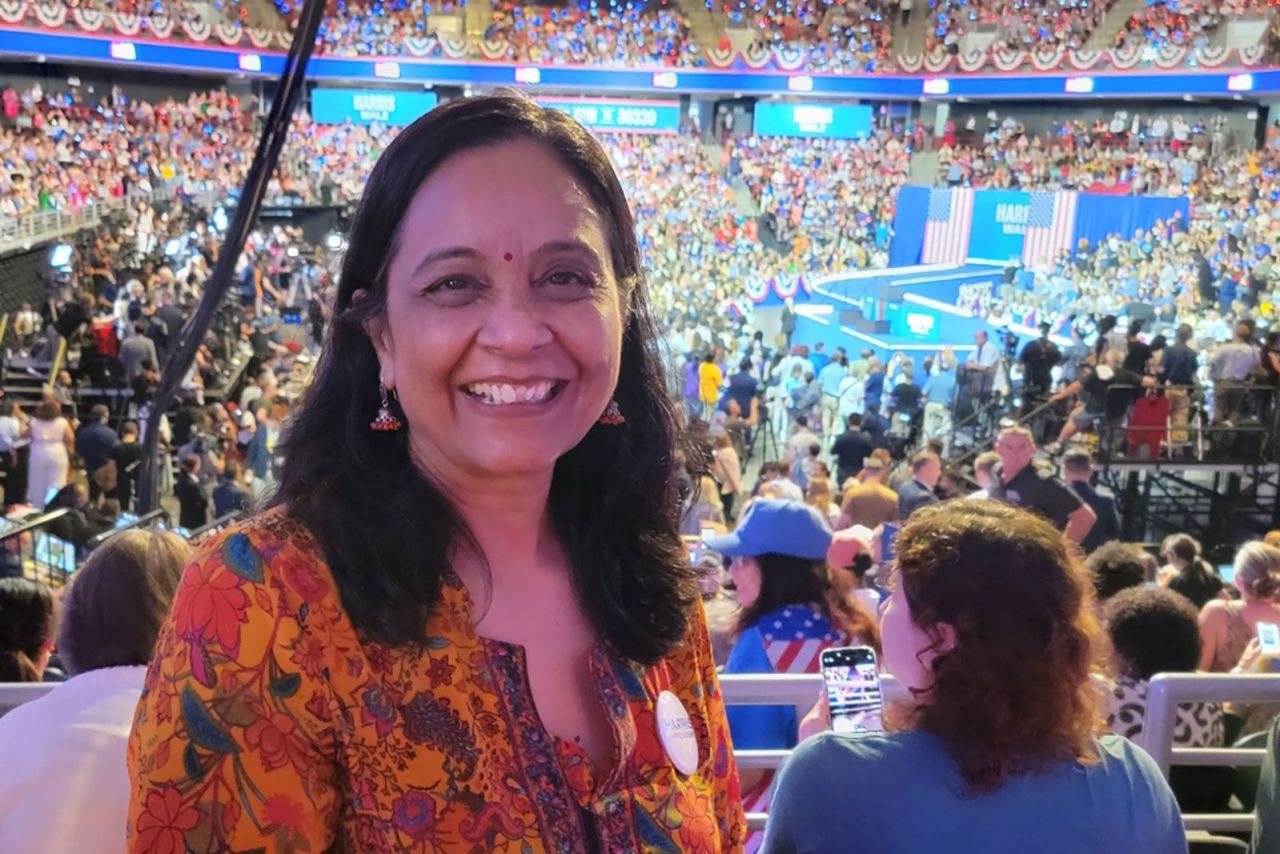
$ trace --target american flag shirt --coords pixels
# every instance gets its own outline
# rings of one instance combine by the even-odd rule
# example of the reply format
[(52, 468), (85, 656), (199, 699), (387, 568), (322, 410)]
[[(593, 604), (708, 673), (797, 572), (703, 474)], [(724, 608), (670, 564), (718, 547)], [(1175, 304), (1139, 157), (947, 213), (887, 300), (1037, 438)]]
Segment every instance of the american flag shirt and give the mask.
[[(730, 653), (724, 669), (725, 674), (814, 673), (819, 672), (821, 651), (829, 647), (846, 645), (849, 641), (833, 625), (817, 604), (787, 605), (765, 614), (753, 625), (742, 632)], [(735, 749), (788, 749), (796, 746), (799, 715), (796, 706), (758, 706), (732, 705), (726, 710)], [(767, 812), (773, 778), (771, 771), (761, 781), (742, 792), (743, 805), (747, 813)], [(745, 851), (750, 854), (758, 850), (763, 839), (763, 833), (753, 832), (748, 835)]]

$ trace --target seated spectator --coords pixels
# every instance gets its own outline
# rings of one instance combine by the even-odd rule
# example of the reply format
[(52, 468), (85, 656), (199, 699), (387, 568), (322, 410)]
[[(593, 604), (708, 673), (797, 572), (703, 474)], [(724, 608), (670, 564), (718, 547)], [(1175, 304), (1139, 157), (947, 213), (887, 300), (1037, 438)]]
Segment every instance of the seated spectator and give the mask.
[(1189, 600), (1198, 612), (1209, 601), (1220, 596), (1224, 589), (1224, 584), (1214, 568), (1207, 563), (1202, 556), (1200, 543), (1187, 534), (1176, 534), (1165, 538), (1161, 545), (1161, 556), (1167, 564), (1160, 571), (1158, 582), (1165, 586)]
[[(737, 638), (723, 669), (726, 674), (759, 673), (813, 673), (818, 671), (821, 647), (865, 644), (874, 639), (874, 622), (862, 610), (854, 611), (830, 583), (824, 562), (833, 536), (824, 520), (812, 508), (796, 501), (760, 499), (750, 503), (733, 533), (705, 539), (706, 547), (732, 560), (729, 570), (741, 610), (737, 622)], [(734, 744), (738, 749), (786, 749), (796, 744), (798, 719), (794, 706), (755, 706), (731, 706), (726, 710)], [(742, 774), (742, 792), (748, 812), (765, 808), (772, 773), (756, 771)]]
[(24, 578), (0, 578), (0, 683), (15, 682), (26, 683), (43, 681), (54, 648), (57, 611), (54, 597), (50, 588), (39, 582)]
[(1199, 619), (1203, 646), (1198, 669), (1212, 672), (1229, 672), (1236, 667), (1249, 642), (1255, 637), (1258, 622), (1280, 623), (1280, 607), (1274, 600), (1280, 589), (1280, 549), (1257, 542), (1250, 542), (1241, 547), (1235, 558), (1235, 586), (1242, 596), (1241, 601), (1211, 600), (1203, 607)]
[(1101, 605), (1122, 591), (1143, 585), (1148, 580), (1143, 552), (1136, 546), (1113, 541), (1102, 546), (1089, 555), (1085, 565), (1093, 579), (1097, 604)]
[[(1200, 659), (1201, 643), (1197, 621), (1198, 611), (1184, 598), (1170, 591), (1140, 587), (1122, 590), (1105, 604), (1104, 615), (1113, 648), (1115, 674), (1107, 720), (1108, 729), (1136, 741), (1142, 732), (1145, 715), (1147, 682), (1158, 673), (1194, 673)], [(1173, 743), (1185, 747), (1220, 747), (1223, 743), (1222, 710), (1217, 703), (1189, 703), (1178, 706)]]
[(228, 458), (225, 463), (223, 472), (212, 495), (214, 519), (217, 519), (237, 511), (247, 511), (253, 501), (250, 494), (243, 484), (243, 469), (238, 461)]
[(1099, 735), (1095, 729), (1097, 693), (1090, 677), (1100, 650), (1100, 629), (1090, 604), (1089, 579), (1058, 531), (1041, 518), (999, 502), (955, 501), (919, 510), (904, 526), (897, 542), (897, 566), (881, 621), (885, 666), (912, 694), (897, 733), (821, 734), (801, 744), (780, 772), (766, 833), (766, 851), (842, 851), (853, 840), (864, 850), (975, 852), (1009, 851), (1162, 853), (1187, 850), (1179, 808), (1159, 769), (1139, 747), (1115, 735)]
[(129, 788), (125, 759), (126, 741), (161, 624), (167, 612), (192, 549), (179, 537), (162, 531), (132, 530), (121, 533), (97, 549), (76, 576), (64, 598), (58, 638), (59, 655), (73, 676), (55, 690), (0, 717), (0, 756), (4, 757), (4, 772), (0, 777), (0, 850), (69, 854), (126, 851), (124, 834), (109, 830), (126, 824)]
[(827, 562), (831, 581), (837, 591), (854, 605), (866, 611), (878, 625), (880, 605), (885, 592), (877, 586), (872, 577), (875, 564), (874, 550), (875, 532), (860, 525), (834, 532), (827, 556)]

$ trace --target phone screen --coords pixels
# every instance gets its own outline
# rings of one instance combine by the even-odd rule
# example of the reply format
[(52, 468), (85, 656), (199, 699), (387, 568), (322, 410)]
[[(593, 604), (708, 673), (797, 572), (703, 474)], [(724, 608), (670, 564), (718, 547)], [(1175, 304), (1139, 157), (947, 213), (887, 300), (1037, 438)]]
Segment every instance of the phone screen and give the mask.
[(1235, 568), (1234, 564), (1226, 564), (1218, 566), (1218, 574), (1226, 585), (1234, 585), (1235, 573)]
[(881, 553), (880, 564), (887, 564), (891, 562), (895, 559), (894, 543), (900, 526), (894, 523), (883, 523), (881, 533)]
[(883, 702), (875, 652), (869, 647), (830, 648), (822, 653), (821, 662), (833, 730), (838, 733), (861, 732), (878, 732), (883, 730), (882, 718)]
[(1280, 628), (1276, 624), (1259, 622), (1256, 627), (1261, 653), (1265, 655), (1280, 655)]

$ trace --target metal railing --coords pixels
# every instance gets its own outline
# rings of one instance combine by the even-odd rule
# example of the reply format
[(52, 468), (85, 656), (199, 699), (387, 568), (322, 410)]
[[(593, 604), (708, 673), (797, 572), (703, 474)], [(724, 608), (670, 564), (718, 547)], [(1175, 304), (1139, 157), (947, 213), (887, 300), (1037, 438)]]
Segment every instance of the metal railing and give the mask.
[(172, 200), (181, 184), (179, 178), (163, 182), (159, 187), (145, 191), (133, 190), (120, 197), (111, 196), (93, 199), (77, 208), (44, 210), (15, 217), (0, 217), (0, 253), (27, 249), (38, 244), (99, 225), (104, 216), (142, 202), (157, 203)]
[(82, 552), (87, 555), (119, 533), (127, 530), (144, 529), (152, 527), (157, 522), (168, 523), (170, 516), (167, 510), (161, 508), (142, 515), (125, 525), (106, 531), (91, 538), (86, 544)]
[[(47, 536), (45, 528), (70, 512), (65, 508), (51, 511), (0, 530), (0, 575), (20, 575), (35, 578), (56, 587), (65, 583), (69, 574), (61, 562), (63, 558), (62, 545), (58, 544), (57, 555), (53, 554), (55, 545), (51, 540), (41, 544), (41, 537)], [(40, 557), (59, 560), (59, 566), (55, 567)], [(51, 552), (47, 556), (39, 554), (42, 545)]]
[[(1151, 679), (1148, 685), (1146, 709), (1142, 733), (1136, 741), (1150, 754), (1167, 779), (1171, 766), (1184, 765), (1237, 767), (1262, 765), (1268, 751), (1261, 749), (1214, 748), (1180, 748), (1173, 745), (1178, 704), (1193, 702), (1253, 702), (1280, 703), (1280, 674), (1199, 674), (1160, 674)], [(1253, 813), (1220, 813), (1216, 814), (1187, 814), (1182, 817), (1188, 830), (1217, 830), (1231, 832), (1251, 832), (1253, 824)]]

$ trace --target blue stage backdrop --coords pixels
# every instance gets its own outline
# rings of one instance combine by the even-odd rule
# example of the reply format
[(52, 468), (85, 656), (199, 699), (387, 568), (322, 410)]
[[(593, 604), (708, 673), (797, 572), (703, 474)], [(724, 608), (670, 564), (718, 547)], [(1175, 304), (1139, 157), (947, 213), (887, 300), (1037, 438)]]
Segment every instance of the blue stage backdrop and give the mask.
[(1129, 239), (1139, 229), (1149, 229), (1159, 220), (1168, 221), (1180, 213), (1184, 226), (1189, 220), (1189, 200), (1185, 198), (1165, 197), (1122, 197), (1094, 194), (1081, 194), (1078, 202), (1073, 241), (1073, 246), (1078, 246), (1081, 239), (1086, 240), (1092, 245), (1104, 240), (1113, 233)]
[(972, 228), (969, 247), (969, 257), (1002, 264), (1021, 258), (1031, 199), (1030, 193), (1008, 190), (988, 190), (975, 193)]
[(915, 185), (905, 185), (899, 191), (895, 209), (894, 234), (890, 244), (890, 267), (903, 267), (915, 265), (920, 262), (924, 243), (925, 225), (929, 201), (929, 188)]
[[(1150, 229), (1158, 221), (1167, 221), (1179, 213), (1185, 223), (1189, 217), (1189, 201), (1185, 198), (1142, 196), (1122, 196), (1061, 191), (1056, 193), (1032, 193), (1004, 190), (979, 190), (974, 193), (973, 216), (968, 257), (1001, 264), (1038, 254), (1036, 247), (1046, 248), (1045, 257), (1050, 257), (1057, 248), (1066, 247), (1068, 235), (1073, 252), (1083, 238), (1093, 245), (1115, 233), (1127, 238), (1139, 229)], [(900, 190), (895, 214), (894, 235), (890, 248), (890, 266), (895, 267), (920, 264), (925, 248), (925, 222), (928, 211), (929, 188), (907, 185)], [(1027, 245), (1028, 234), (1036, 234), (1036, 243)]]

